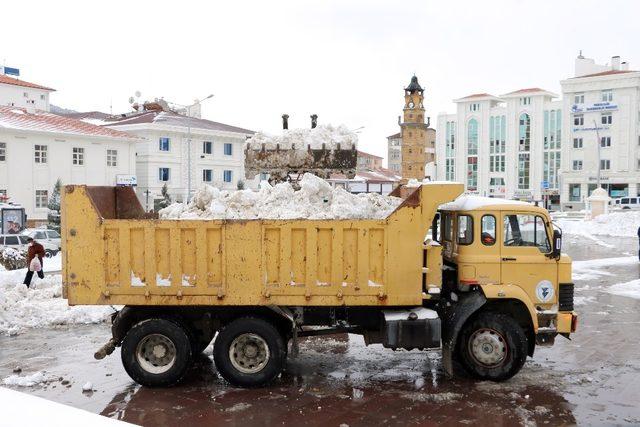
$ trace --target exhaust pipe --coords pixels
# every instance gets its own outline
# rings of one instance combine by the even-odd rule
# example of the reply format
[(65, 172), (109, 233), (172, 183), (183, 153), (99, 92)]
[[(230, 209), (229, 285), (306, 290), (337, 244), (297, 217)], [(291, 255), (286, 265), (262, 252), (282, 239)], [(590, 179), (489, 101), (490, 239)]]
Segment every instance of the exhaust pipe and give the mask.
[(282, 117), (282, 124), (283, 130), (287, 130), (288, 128), (288, 123), (289, 115), (287, 114), (283, 114)]
[(317, 114), (313, 114), (310, 116), (311, 120), (311, 129), (312, 129), (316, 128), (317, 124), (317, 120), (318, 116)]

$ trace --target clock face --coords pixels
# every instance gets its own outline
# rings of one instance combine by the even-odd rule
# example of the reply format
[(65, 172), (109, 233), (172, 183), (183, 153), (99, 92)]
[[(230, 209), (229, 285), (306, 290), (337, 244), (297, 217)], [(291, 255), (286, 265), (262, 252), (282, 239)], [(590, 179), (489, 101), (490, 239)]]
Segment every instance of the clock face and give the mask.
[(408, 108), (413, 108), (414, 106), (414, 102), (412, 101), (410, 101), (408, 105), (410, 107)]

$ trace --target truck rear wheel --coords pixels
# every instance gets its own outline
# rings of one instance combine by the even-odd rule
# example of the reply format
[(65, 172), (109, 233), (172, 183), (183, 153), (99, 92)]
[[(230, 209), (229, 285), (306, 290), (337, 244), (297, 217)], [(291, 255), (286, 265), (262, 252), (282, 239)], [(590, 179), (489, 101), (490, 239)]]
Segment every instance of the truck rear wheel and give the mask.
[(122, 343), (121, 355), (123, 366), (130, 377), (139, 384), (150, 387), (164, 387), (176, 385), (184, 376), (190, 364), (191, 356), (191, 345), (188, 332), (179, 323), (166, 319), (153, 318), (145, 320), (134, 325), (126, 334)]
[(458, 344), (458, 351), (462, 364), (469, 373), (475, 377), (482, 379), (496, 381), (502, 381), (510, 378), (521, 369), (526, 359), (528, 346), (526, 335), (520, 325), (511, 317), (503, 314), (484, 312), (473, 319), (464, 326)]
[(282, 336), (276, 327), (267, 321), (256, 318), (246, 317), (234, 320), (219, 331), (214, 344), (214, 360), (217, 368), (223, 378), (233, 385), (244, 387), (258, 387), (266, 385), (275, 379), (281, 372), (284, 367), (286, 356), (286, 345)]

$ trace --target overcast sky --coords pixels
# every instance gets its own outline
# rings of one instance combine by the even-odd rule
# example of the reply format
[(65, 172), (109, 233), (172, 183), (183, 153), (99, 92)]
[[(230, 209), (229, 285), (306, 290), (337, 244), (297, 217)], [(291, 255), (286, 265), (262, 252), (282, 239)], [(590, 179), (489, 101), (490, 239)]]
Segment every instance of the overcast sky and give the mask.
[(185, 104), (214, 92), (215, 97), (203, 104), (203, 118), (271, 133), (280, 132), (282, 112), (290, 114), (291, 127), (308, 127), (310, 114), (318, 113), (320, 123), (344, 124), (353, 129), (361, 127), (360, 149), (386, 156), (386, 136), (398, 132), (397, 119), (403, 105), (403, 89), (415, 72), (425, 90), (427, 114), (434, 120), (439, 112), (455, 110), (451, 100), (472, 93), (487, 92), (498, 95), (526, 87), (539, 87), (559, 93), (559, 80), (573, 74), (573, 61), (579, 50), (600, 63), (609, 62), (612, 55), (620, 55), (636, 70), (640, 65), (640, 1), (542, 1), (451, 1), (355, 1), (345, 0), (327, 1), (139, 1), (79, 2), (22, 0), (3, 3), (0, 63), (21, 69), (21, 78), (58, 89), (52, 96), (53, 104), (77, 110), (128, 111), (128, 98), (140, 90), (143, 100), (158, 97)]

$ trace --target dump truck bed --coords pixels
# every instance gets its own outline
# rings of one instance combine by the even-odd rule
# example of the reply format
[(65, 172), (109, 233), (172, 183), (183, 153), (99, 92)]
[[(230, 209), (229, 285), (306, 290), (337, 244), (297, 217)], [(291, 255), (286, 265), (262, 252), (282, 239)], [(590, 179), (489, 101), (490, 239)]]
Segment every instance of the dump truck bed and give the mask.
[(147, 218), (132, 189), (127, 187), (65, 186), (62, 202), (63, 291), (70, 304), (104, 305), (108, 304), (174, 306), (202, 305), (246, 306), (269, 305), (292, 306), (340, 306), (344, 305), (383, 306), (420, 305), (424, 296), (422, 287), (424, 238), (439, 205), (452, 200), (462, 192), (462, 184), (436, 183), (416, 188), (392, 214), (381, 220), (167, 220)]

